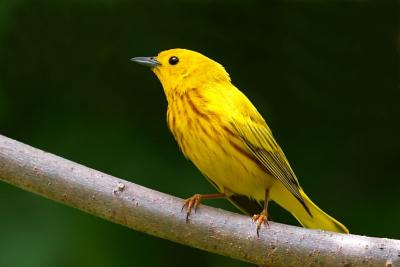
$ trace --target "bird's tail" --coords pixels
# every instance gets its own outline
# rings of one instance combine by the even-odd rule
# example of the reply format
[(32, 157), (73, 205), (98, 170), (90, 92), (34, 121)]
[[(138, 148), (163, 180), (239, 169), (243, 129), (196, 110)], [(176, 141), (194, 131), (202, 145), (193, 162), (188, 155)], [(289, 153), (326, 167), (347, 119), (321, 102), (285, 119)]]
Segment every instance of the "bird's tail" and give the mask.
[(279, 188), (272, 188), (277, 190), (271, 190), (272, 195), (272, 199), (276, 201), (279, 205), (283, 207), (290, 212), (299, 221), (302, 226), (306, 228), (326, 230), (335, 232), (344, 233), (349, 233), (348, 229), (342, 224), (338, 221), (327, 214), (312, 202), (310, 198), (306, 195), (302, 189), (300, 189), (300, 193), (304, 201), (303, 205), (298, 199), (296, 199), (288, 190), (284, 190)]
[(304, 200), (305, 204), (308, 208), (309, 212), (292, 213), (294, 216), (304, 227), (314, 229), (320, 229), (325, 230), (342, 233), (349, 233), (349, 230), (345, 226), (335, 219), (323, 211), (315, 204), (311, 200), (301, 189), (300, 193)]

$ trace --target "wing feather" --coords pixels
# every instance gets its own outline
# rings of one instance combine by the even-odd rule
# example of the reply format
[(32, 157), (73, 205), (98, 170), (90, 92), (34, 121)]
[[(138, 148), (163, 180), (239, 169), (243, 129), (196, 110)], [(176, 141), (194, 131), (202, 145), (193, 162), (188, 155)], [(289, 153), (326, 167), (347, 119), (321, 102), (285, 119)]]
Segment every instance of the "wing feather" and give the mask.
[(270, 173), (277, 179), (299, 200), (306, 210), (310, 213), (308, 208), (305, 204), (304, 200), (300, 192), (300, 187), (297, 178), (289, 164), (282, 150), (277, 143), (274, 138), (271, 131), (263, 120), (260, 123), (260, 119), (257, 121), (253, 120), (250, 116), (245, 116), (238, 120), (233, 120), (233, 125), (241, 139), (245, 144), (249, 150), (265, 168)]

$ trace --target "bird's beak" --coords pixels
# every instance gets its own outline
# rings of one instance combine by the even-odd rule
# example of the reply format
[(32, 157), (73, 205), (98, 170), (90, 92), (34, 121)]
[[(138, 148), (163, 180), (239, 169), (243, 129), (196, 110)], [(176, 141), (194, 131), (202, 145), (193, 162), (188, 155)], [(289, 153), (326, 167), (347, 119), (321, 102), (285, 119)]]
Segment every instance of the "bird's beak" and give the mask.
[(135, 58), (131, 58), (130, 60), (139, 64), (142, 65), (152, 68), (162, 64), (158, 62), (156, 57), (133, 57)]

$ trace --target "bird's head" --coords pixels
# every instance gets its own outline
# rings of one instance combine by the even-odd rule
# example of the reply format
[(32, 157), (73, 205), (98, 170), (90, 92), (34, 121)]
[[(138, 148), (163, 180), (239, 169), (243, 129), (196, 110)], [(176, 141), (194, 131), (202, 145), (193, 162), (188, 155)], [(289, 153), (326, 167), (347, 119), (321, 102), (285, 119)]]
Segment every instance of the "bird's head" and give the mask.
[(150, 67), (160, 81), (168, 98), (171, 94), (182, 94), (194, 88), (205, 88), (214, 83), (223, 83), (230, 82), (229, 76), (222, 65), (199, 53), (194, 51), (183, 49), (171, 49), (159, 53), (156, 57), (136, 57), (131, 59), (132, 61)]

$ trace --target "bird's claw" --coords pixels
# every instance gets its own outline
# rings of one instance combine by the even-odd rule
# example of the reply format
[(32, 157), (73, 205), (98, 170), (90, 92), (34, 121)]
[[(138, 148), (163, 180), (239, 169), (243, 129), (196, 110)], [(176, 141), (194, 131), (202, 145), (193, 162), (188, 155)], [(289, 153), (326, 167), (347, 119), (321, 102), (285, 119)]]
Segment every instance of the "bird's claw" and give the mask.
[(201, 201), (201, 196), (200, 194), (196, 194), (191, 197), (185, 200), (184, 204), (182, 207), (181, 211), (183, 211), (186, 207), (186, 223), (190, 222), (189, 221), (189, 217), (193, 209), (195, 213)]
[(259, 237), (259, 232), (263, 223), (269, 225), (268, 222), (268, 216), (266, 214), (262, 213), (260, 214), (253, 215), (252, 219), (256, 224), (257, 233), (257, 237)]

